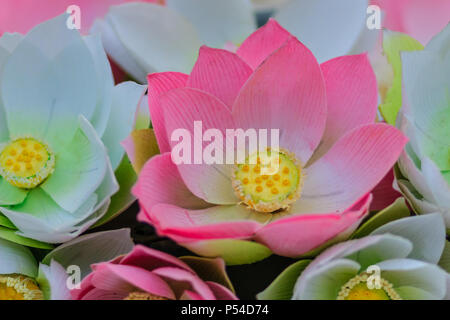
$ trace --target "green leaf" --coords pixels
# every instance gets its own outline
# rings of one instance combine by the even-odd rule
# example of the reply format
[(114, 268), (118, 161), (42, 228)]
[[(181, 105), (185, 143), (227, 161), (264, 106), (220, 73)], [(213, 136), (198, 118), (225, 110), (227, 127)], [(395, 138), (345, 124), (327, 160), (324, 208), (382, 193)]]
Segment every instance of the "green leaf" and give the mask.
[(0, 238), (19, 244), (30, 247), (41, 249), (46, 249), (50, 250), (54, 248), (51, 244), (46, 243), (35, 240), (28, 238), (23, 237), (16, 234), (17, 230), (14, 230), (3, 227), (0, 227)]
[(257, 300), (290, 300), (292, 297), (294, 288), (297, 281), (301, 274), (308, 265), (312, 260), (301, 260), (287, 267), (264, 291), (263, 291), (257, 295)]
[(379, 108), (382, 115), (388, 124), (395, 125), (397, 115), (402, 105), (402, 66), (400, 53), (403, 51), (411, 51), (422, 50), (425, 48), (420, 43), (408, 35), (397, 32), (385, 31), (383, 35), (383, 49), (388, 61), (392, 68), (393, 72), (393, 78), (392, 85), (387, 91), (385, 99)]
[(131, 206), (136, 199), (131, 193), (131, 190), (137, 180), (137, 176), (127, 156), (125, 154), (121, 163), (115, 172), (115, 175), (120, 187), (119, 191), (111, 197), (111, 203), (106, 213), (92, 228), (100, 226), (106, 223), (114, 218), (123, 212)]
[(220, 239), (218, 240), (210, 240), (191, 243), (185, 243), (181, 245), (199, 255), (207, 257), (220, 257), (224, 259), (227, 265), (235, 265), (250, 264), (264, 259), (270, 256), (272, 253), (269, 248), (256, 242), (244, 240), (228, 239)]
[(226, 268), (224, 261), (220, 258), (206, 258), (190, 256), (179, 257), (184, 262), (196, 272), (202, 280), (207, 281), (211, 281), (220, 284), (229, 289), (234, 293), (235, 292), (232, 284), (226, 272)]
[(369, 235), (373, 231), (386, 223), (406, 217), (410, 216), (410, 212), (407, 206), (404, 198), (398, 198), (395, 202), (385, 209), (380, 211), (365, 222), (354, 232), (351, 238), (360, 238)]
[(438, 263), (439, 266), (449, 273), (450, 273), (450, 242), (448, 241), (446, 241), (444, 249), (440, 260)]

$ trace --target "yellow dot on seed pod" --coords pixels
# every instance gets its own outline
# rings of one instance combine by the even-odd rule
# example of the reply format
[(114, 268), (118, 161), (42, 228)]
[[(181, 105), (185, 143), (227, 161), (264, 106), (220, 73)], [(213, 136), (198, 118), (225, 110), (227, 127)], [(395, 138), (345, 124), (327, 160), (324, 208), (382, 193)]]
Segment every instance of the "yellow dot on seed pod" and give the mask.
[(253, 170), (255, 173), (260, 173), (260, 169), (261, 170), (259, 166), (255, 166)]
[(11, 159), (7, 159), (5, 163), (7, 166), (11, 166), (13, 164), (13, 160)]
[(30, 152), (29, 155), (30, 158), (32, 158), (36, 155), (35, 154), (34, 152)]
[(248, 172), (249, 170), (249, 166), (248, 165), (244, 165), (242, 168), (242, 169), (244, 172)]
[(271, 189), (271, 193), (274, 194), (278, 194), (278, 189), (274, 187), (274, 188)]
[(289, 180), (285, 179), (286, 180), (283, 180), (282, 184), (285, 186), (289, 186), (290, 183)]
[(33, 167), (31, 163), (27, 163), (26, 165), (26, 169), (29, 170), (31, 170)]
[(34, 147), (35, 150), (38, 151), (41, 149), (41, 145), (39, 144), (35, 144)]
[(258, 192), (262, 192), (263, 188), (261, 186), (257, 186), (255, 190)]
[(266, 184), (268, 187), (272, 187), (274, 184), (274, 182), (270, 180), (269, 181), (268, 180)]
[(23, 155), (19, 155), (16, 160), (19, 162), (23, 162), (24, 158)]
[(289, 168), (288, 167), (284, 167), (283, 172), (285, 174), (289, 174)]
[(18, 171), (21, 169), (20, 165), (16, 164), (15, 164), (13, 168), (13, 170), (17, 172)]
[(260, 177), (256, 177), (258, 178), (255, 178), (255, 183), (257, 183), (258, 184), (262, 182), (261, 178)]
[(31, 161), (32, 160), (28, 157), (25, 157), (24, 160), (25, 163), (30, 163)]
[(279, 174), (275, 174), (273, 177), (274, 180), (277, 181), (280, 179), (280, 175)]
[(42, 159), (42, 157), (39, 153), (36, 157), (37, 162), (38, 161), (41, 161)]
[(23, 150), (22, 153), (23, 156), (28, 156), (28, 154), (29, 154), (27, 150)]
[(262, 175), (262, 179), (265, 180), (266, 180), (270, 177), (267, 175)]
[(245, 185), (249, 183), (249, 179), (248, 178), (244, 178), (242, 181), (244, 185), (245, 183)]
[(9, 150), (11, 151), (9, 152), (11, 156), (15, 156), (17, 153), (18, 152), (14, 149), (11, 149), (13, 150)]

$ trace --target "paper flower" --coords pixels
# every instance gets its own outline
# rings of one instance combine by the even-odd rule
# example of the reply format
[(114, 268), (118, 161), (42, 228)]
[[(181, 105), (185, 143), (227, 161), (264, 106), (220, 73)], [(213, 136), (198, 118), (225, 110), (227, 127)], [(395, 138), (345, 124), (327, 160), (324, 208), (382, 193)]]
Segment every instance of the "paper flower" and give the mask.
[[(268, 24), (251, 35), (240, 47), (236, 54), (224, 50), (202, 47), (198, 60), (190, 75), (169, 72), (152, 74), (148, 77), (150, 111), (156, 136), (162, 154), (151, 159), (142, 170), (133, 192), (138, 197), (141, 207), (139, 219), (155, 226), (159, 234), (171, 237), (180, 244), (199, 254), (209, 256), (222, 256), (230, 264), (248, 263), (267, 257), (271, 252), (290, 257), (297, 257), (351, 232), (367, 212), (371, 199), (370, 192), (394, 164), (406, 142), (404, 135), (393, 127), (383, 124), (374, 124), (377, 98), (376, 79), (365, 54), (341, 57), (319, 65), (310, 51), (272, 19)], [(173, 131), (182, 127), (194, 137), (194, 121), (202, 121), (203, 130), (214, 129), (226, 136), (226, 129), (280, 129), (279, 150), (272, 155), (279, 155), (279, 171), (269, 175), (261, 174), (259, 165), (235, 164), (175, 164), (171, 158), (171, 151), (179, 143), (171, 138)], [(256, 159), (257, 154), (251, 153), (245, 162), (251, 157)], [(203, 141), (203, 149), (210, 143)], [(225, 155), (225, 149), (217, 152)]]
[(172, 300), (177, 299), (200, 300), (236, 300), (225, 271), (225, 265), (221, 259), (208, 259), (192, 257), (186, 257), (179, 259), (162, 252), (138, 245), (128, 254), (117, 258), (109, 262), (98, 263), (92, 266), (92, 272), (82, 281), (80, 289), (74, 289), (71, 293), (74, 300)]
[(110, 198), (120, 189), (114, 171), (122, 186), (133, 184), (134, 175), (122, 175), (129, 164), (127, 160), (120, 166), (124, 153), (120, 143), (134, 127), (135, 111), (147, 87), (127, 82), (114, 87), (110, 68), (99, 38), (95, 36), (81, 37), (77, 30), (69, 30), (66, 25), (66, 15), (62, 15), (37, 26), (25, 36), (18, 34), (4, 34), (0, 40), (0, 210), (0, 223), (2, 230), (6, 228), (17, 230), (16, 235), (51, 243), (61, 243), (76, 237), (102, 218), (109, 219), (133, 201), (132, 197), (121, 194), (119, 198)]
[(428, 213), (439, 212), (443, 215), (447, 229), (450, 229), (450, 144), (449, 140), (450, 128), (450, 109), (449, 88), (450, 84), (448, 73), (450, 62), (449, 48), (450, 36), (450, 28), (448, 25), (443, 31), (430, 41), (424, 50), (402, 53), (403, 83), (403, 104), (397, 122), (402, 131), (409, 137), (410, 141), (399, 159), (396, 175), (399, 188), (417, 213)]
[(113, 258), (118, 255), (127, 253), (131, 251), (133, 244), (130, 238), (130, 230), (123, 229), (86, 235), (66, 243), (50, 253), (39, 263), (28, 248), (0, 238), (0, 300), (67, 300), (71, 298), (68, 286), (69, 281), (66, 267), (73, 266), (79, 268), (81, 278), (86, 273), (86, 269), (90, 264)]
[[(445, 246), (445, 230), (439, 213), (423, 216), (409, 217), (394, 221), (382, 226), (363, 238), (344, 242), (331, 247), (313, 260), (302, 260), (288, 267), (268, 288), (258, 295), (259, 299), (332, 300), (427, 300), (450, 299), (450, 275), (443, 269), (437, 265), (443, 255), (444, 246), (448, 256), (450, 246)], [(450, 267), (447, 260), (446, 268)]]
[(98, 20), (94, 25), (92, 32), (101, 32), (105, 49), (111, 58), (135, 79), (145, 84), (147, 74), (151, 72), (174, 71), (189, 72), (194, 64), (199, 47), (203, 44), (223, 48), (228, 43), (240, 44), (255, 28), (255, 20), (253, 16), (252, 7), (249, 0), (195, 0), (191, 1), (179, 0), (167, 0), (165, 6), (142, 3), (134, 3), (111, 7), (109, 12), (103, 20)]

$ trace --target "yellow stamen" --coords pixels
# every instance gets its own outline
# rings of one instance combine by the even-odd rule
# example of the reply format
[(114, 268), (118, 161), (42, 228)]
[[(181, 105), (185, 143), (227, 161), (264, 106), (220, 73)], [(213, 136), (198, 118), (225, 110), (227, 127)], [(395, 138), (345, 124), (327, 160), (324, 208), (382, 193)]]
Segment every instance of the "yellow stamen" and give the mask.
[(363, 273), (356, 276), (351, 279), (345, 284), (341, 288), (338, 294), (337, 300), (402, 300), (399, 294), (393, 289), (393, 285), (385, 279), (379, 278), (379, 284), (380, 284), (379, 288), (369, 288), (367, 281), (369, 277), (368, 273)]
[(124, 300), (168, 300), (167, 298), (155, 295), (150, 293), (142, 292), (131, 292), (128, 296), (123, 299)]
[(0, 300), (43, 300), (43, 294), (33, 279), (24, 276), (12, 274), (13, 275), (0, 275)]

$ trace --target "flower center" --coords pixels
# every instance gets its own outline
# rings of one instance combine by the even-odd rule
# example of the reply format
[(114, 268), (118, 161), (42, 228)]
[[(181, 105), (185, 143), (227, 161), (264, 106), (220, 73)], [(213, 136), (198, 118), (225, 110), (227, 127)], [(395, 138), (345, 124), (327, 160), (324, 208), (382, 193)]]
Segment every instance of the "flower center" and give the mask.
[(55, 156), (47, 145), (32, 138), (22, 138), (11, 142), (0, 152), (0, 175), (11, 184), (17, 187), (25, 189), (32, 189), (40, 184), (54, 171), (55, 163)]
[(255, 153), (247, 157), (244, 164), (236, 165), (233, 175), (233, 187), (237, 196), (250, 208), (260, 212), (273, 212), (282, 209), (288, 209), (290, 204), (294, 203), (300, 196), (303, 179), (302, 168), (299, 160), (285, 150), (274, 151), (269, 149), (265, 152), (259, 153)]
[(43, 300), (43, 294), (35, 282), (30, 278), (20, 275), (0, 275), (0, 300)]
[(144, 292), (140, 292), (138, 291), (136, 292), (132, 292), (126, 297), (122, 300), (167, 300), (169, 299), (159, 296)]
[(369, 275), (365, 273), (362, 273), (349, 280), (346, 284), (343, 285), (338, 295), (337, 300), (402, 300), (398, 293), (393, 289), (393, 285), (385, 279), (379, 278), (379, 282), (377, 287), (370, 288), (367, 282)]

